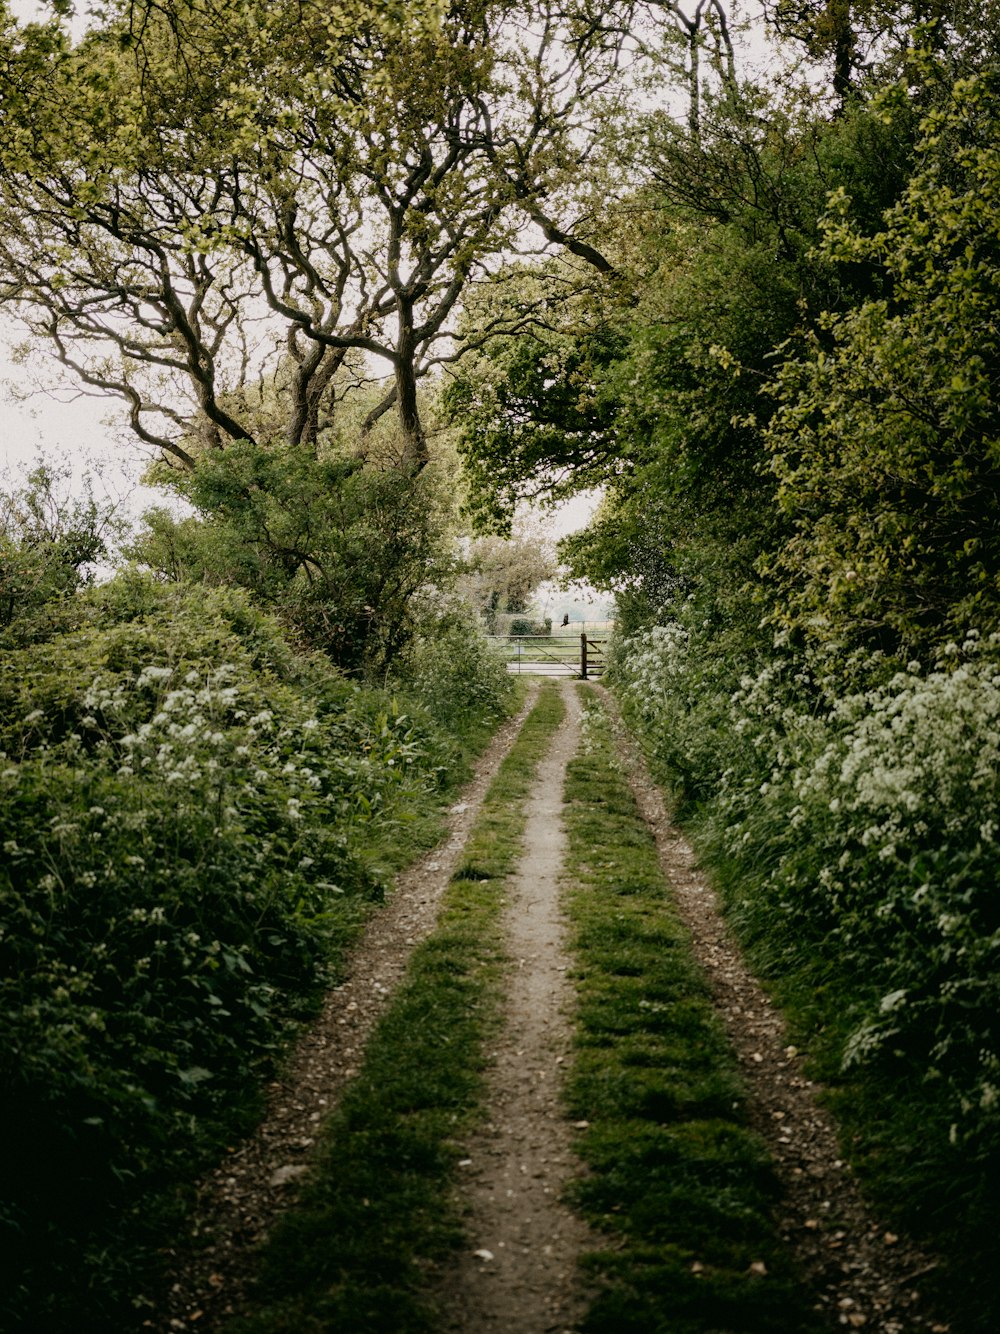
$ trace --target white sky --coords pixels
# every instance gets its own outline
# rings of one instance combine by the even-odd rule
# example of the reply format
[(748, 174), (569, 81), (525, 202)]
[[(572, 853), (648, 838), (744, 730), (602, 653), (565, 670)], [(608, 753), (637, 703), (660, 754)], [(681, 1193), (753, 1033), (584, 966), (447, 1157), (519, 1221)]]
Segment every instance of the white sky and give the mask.
[(0, 325), (0, 481), (21, 479), (37, 462), (70, 467), (76, 486), (87, 473), (93, 478), (95, 495), (111, 498), (129, 515), (137, 517), (152, 505), (166, 503), (162, 493), (140, 484), (141, 475), (154, 454), (130, 436), (121, 407), (113, 400), (48, 393), (31, 386), (36, 377), (51, 378), (54, 372), (43, 351), (32, 353), (28, 366), (15, 363), (11, 356), (12, 331)]

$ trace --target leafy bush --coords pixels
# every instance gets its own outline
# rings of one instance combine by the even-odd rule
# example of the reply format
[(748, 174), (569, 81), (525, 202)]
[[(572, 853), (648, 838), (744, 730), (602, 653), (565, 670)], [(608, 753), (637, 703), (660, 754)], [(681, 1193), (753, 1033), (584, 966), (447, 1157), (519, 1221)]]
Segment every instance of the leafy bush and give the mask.
[[(998, 459), (1000, 337), (993, 315), (1000, 290), (1000, 73), (994, 68), (947, 82), (947, 96), (933, 95), (920, 123), (914, 171), (900, 200), (886, 212), (873, 236), (856, 217), (850, 194), (843, 186), (831, 194), (819, 257), (842, 266), (884, 271), (891, 283), (883, 296), (822, 317), (798, 355), (787, 355), (770, 387), (781, 404), (765, 436), (778, 486), (777, 501), (789, 525), (786, 543), (764, 561), (778, 584), (774, 619), (812, 638), (920, 655), (962, 634), (969, 624), (990, 632), (1000, 626), (1000, 542), (995, 517)], [(913, 91), (893, 87), (884, 98), (882, 112), (888, 123), (913, 116)], [(927, 90), (942, 78), (948, 62), (915, 55)]]
[(43, 632), (53, 604), (66, 599), (91, 578), (94, 563), (107, 554), (109, 540), (119, 532), (111, 506), (102, 505), (95, 499), (88, 479), (83, 494), (72, 501), (66, 494), (69, 481), (68, 470), (39, 465), (29, 473), (24, 484), (0, 493), (0, 643), (22, 643)]
[[(728, 689), (722, 656), (713, 658), (709, 639), (676, 624), (655, 629), (617, 647), (614, 671), (628, 711), (695, 819), (700, 846), (722, 877), (735, 919), (778, 989), (799, 1008), (830, 1064), (827, 1074), (865, 1092), (867, 1115), (896, 1121), (891, 1159), (879, 1165), (884, 1187), (904, 1191), (931, 1217), (975, 1247), (996, 1227), (995, 1185), (1000, 1176), (1000, 916), (996, 891), (1000, 870), (997, 811), (1000, 800), (1000, 637), (949, 645), (931, 671), (914, 664), (885, 678), (883, 659), (869, 662), (871, 687), (838, 694), (846, 674), (822, 675), (820, 660), (779, 654)], [(714, 680), (704, 665), (715, 661)]]
[(192, 472), (171, 475), (170, 484), (195, 507), (196, 515), (179, 520), (164, 510), (146, 515), (146, 530), (132, 551), (136, 559), (163, 577), (215, 586), (235, 584), (248, 590), (259, 605), (269, 608), (301, 641), (322, 652), (343, 669), (380, 680), (419, 630), (424, 591), (450, 573), (453, 563), (444, 520), (451, 503), (435, 466), (416, 476), (398, 468), (365, 466), (357, 456), (340, 451), (317, 457), (312, 450), (274, 445), (264, 449), (242, 441), (200, 457)]
[(609, 677), (621, 690), (632, 718), (654, 747), (660, 774), (668, 779), (681, 812), (716, 794), (722, 773), (755, 763), (756, 748), (743, 735), (743, 729), (732, 729), (730, 698), (740, 679), (739, 665), (722, 651), (716, 637), (704, 633), (690, 599), (680, 610), (680, 617), (666, 625), (658, 625), (627, 638), (615, 637), (609, 653)]
[(464, 617), (454, 621), (443, 620), (435, 626), (433, 634), (426, 634), (416, 641), (406, 663), (405, 677), (407, 690), (452, 734), (462, 739), (486, 725), (491, 728), (510, 710), (514, 689), (514, 679), (508, 674), (504, 660), (492, 650), (480, 628)]
[[(43, 648), (10, 649), (0, 660), (0, 1017), (5, 1035), (0, 1081), (9, 1145), (0, 1192), (1, 1244), (19, 1279), (0, 1323), (29, 1330), (121, 1326), (120, 1301), (135, 1291), (135, 1241), (156, 1192), (218, 1147), (253, 1107), (260, 1076), (290, 1018), (304, 1013), (381, 886), (374, 861), (398, 862), (415, 839), (398, 837), (435, 799), (452, 742), (430, 715), (349, 682), (322, 657), (293, 651), (276, 623), (235, 590), (160, 585), (130, 575), (75, 599)], [(463, 670), (464, 708), (471, 714), (480, 704), (474, 676), (485, 661), (472, 655), (451, 679), (451, 708)], [(496, 679), (486, 694), (500, 707)]]
[(550, 618), (546, 618), (542, 621), (535, 621), (529, 618), (521, 617), (511, 621), (508, 633), (513, 636), (546, 636), (551, 635), (552, 623)]

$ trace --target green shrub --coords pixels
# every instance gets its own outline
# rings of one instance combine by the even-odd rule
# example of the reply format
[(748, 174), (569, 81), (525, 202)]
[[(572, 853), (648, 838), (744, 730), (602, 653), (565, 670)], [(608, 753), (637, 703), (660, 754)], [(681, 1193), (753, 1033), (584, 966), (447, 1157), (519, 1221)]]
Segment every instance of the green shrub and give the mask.
[(915, 663), (889, 675), (881, 657), (868, 661), (869, 689), (845, 684), (864, 675), (859, 659), (823, 676), (827, 662), (782, 653), (735, 683), (720, 654), (713, 680), (703, 666), (712, 661), (710, 637), (674, 625), (655, 629), (618, 647), (615, 669), (623, 699), (660, 769), (680, 791), (704, 855), (721, 877), (735, 922), (823, 1062), (825, 1077), (849, 1090), (840, 1105), (876, 1185), (893, 1207), (908, 1199), (914, 1226), (934, 1229), (957, 1256), (978, 1254), (995, 1231), (1000, 1163), (1000, 922), (996, 886), (1000, 873), (997, 809), (1000, 804), (1000, 637), (949, 645), (931, 671)]
[(92, 578), (95, 562), (107, 557), (109, 545), (120, 529), (111, 505), (101, 505), (93, 495), (90, 479), (86, 479), (83, 495), (71, 498), (69, 469), (38, 465), (28, 475), (23, 485), (0, 492), (0, 644), (19, 644), (45, 634), (54, 605), (61, 604)]
[[(9, 650), (0, 660), (0, 981), (0, 1090), (8, 1139), (0, 1191), (0, 1243), (19, 1278), (0, 1315), (6, 1329), (122, 1329), (144, 1264), (137, 1242), (155, 1244), (156, 1199), (219, 1149), (253, 1111), (261, 1076), (289, 1022), (308, 1009), (382, 885), (375, 864), (394, 865), (427, 834), (413, 829), (437, 801), (454, 741), (427, 711), (348, 681), (323, 657), (293, 651), (278, 626), (237, 590), (162, 584), (128, 575), (73, 600), (43, 646)], [(500, 680), (478, 650), (463, 662), (451, 655), (450, 710), (500, 706)], [(493, 672), (485, 694), (477, 694), (476, 671)]]
[(696, 618), (686, 617), (649, 629), (626, 639), (614, 638), (609, 655), (609, 680), (619, 686), (631, 717), (654, 749), (659, 774), (668, 780), (682, 814), (718, 792), (721, 777), (731, 770), (741, 774), (748, 768), (754, 773), (762, 762), (759, 749), (744, 727), (734, 726), (730, 700), (740, 681), (741, 669), (698, 624)]
[(515, 682), (507, 671), (505, 661), (490, 646), (481, 630), (464, 620), (451, 622), (445, 620), (433, 627), (433, 633), (425, 632), (414, 645), (406, 665), (405, 679), (408, 692), (418, 699), (436, 720), (451, 733), (463, 738), (471, 728), (494, 724), (511, 709)]
[(170, 485), (195, 508), (196, 515), (179, 520), (164, 510), (147, 513), (145, 529), (133, 549), (134, 558), (161, 576), (173, 580), (246, 588), (302, 641), (348, 672), (381, 680), (420, 630), (425, 591), (450, 577), (454, 566), (447, 519), (452, 501), (440, 469), (431, 465), (418, 478), (401, 469), (365, 466), (356, 454), (332, 449), (318, 457), (312, 449), (238, 442), (201, 456), (192, 472), (170, 474)]
[[(975, 639), (965, 645), (968, 659), (924, 674), (915, 663), (884, 686), (839, 700), (807, 751), (779, 762), (763, 804), (737, 794), (727, 805), (734, 818), (730, 831), (752, 843), (768, 840), (776, 854), (761, 889), (795, 933), (806, 923), (868, 985), (859, 992), (843, 1054), (845, 1068), (903, 1053), (913, 1057), (927, 1081), (942, 1081), (952, 1107), (950, 1138), (1000, 1145), (1000, 912), (995, 892), (1000, 866), (996, 813), (1000, 799), (1000, 678), (992, 661), (980, 659)], [(779, 811), (787, 832), (778, 836), (773, 826)]]
[(549, 617), (540, 622), (527, 618), (522, 617), (511, 620), (508, 633), (512, 636), (546, 636), (551, 635), (552, 623)]

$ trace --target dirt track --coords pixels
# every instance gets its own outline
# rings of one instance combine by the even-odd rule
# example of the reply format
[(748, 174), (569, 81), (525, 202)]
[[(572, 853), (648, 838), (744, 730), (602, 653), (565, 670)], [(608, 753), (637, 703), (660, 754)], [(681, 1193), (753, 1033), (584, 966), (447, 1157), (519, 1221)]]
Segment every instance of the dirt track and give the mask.
[(165, 1331), (222, 1327), (228, 1316), (240, 1310), (255, 1263), (254, 1250), (289, 1201), (289, 1186), (304, 1170), (318, 1125), (330, 1113), (361, 1062), (368, 1037), (405, 969), (413, 947), (433, 930), (439, 904), (490, 783), (518, 733), (538, 691), (533, 689), (518, 716), (502, 727), (476, 766), (475, 776), (450, 809), (446, 839), (399, 877), (387, 905), (373, 918), (349, 961), (347, 980), (327, 996), (321, 1014), (297, 1044), (280, 1079), (270, 1087), (265, 1116), (256, 1133), (199, 1186), (192, 1231), (175, 1249), (171, 1287), (156, 1316), (145, 1322), (148, 1328)]
[[(561, 1115), (558, 1078), (570, 1045), (569, 995), (558, 900), (564, 841), (561, 824), (562, 782), (577, 742), (579, 707), (574, 684), (560, 684), (569, 709), (530, 796), (525, 856), (509, 889), (508, 944), (516, 963), (507, 1004), (508, 1021), (497, 1040), (485, 1128), (462, 1172), (470, 1242), (441, 1283), (448, 1334), (559, 1334), (574, 1328), (585, 1307), (575, 1259), (596, 1241), (558, 1200), (564, 1184), (579, 1168), (570, 1151), (570, 1129)], [(616, 725), (623, 760), (713, 992), (748, 1085), (754, 1126), (768, 1143), (787, 1191), (781, 1228), (816, 1290), (818, 1328), (860, 1328), (885, 1334), (948, 1330), (922, 1311), (916, 1282), (934, 1261), (871, 1217), (839, 1155), (835, 1130), (765, 994), (747, 969), (684, 839), (670, 823), (660, 795), (619, 721)], [(205, 1250), (179, 1247), (169, 1308), (148, 1327), (164, 1330), (216, 1327), (239, 1308), (257, 1244), (288, 1198), (287, 1186), (303, 1171), (317, 1123), (330, 1111), (361, 1061), (367, 1036), (404, 970), (412, 946), (432, 930), (438, 905), (485, 790), (520, 726), (517, 720), (502, 731), (482, 761), (475, 781), (453, 808), (449, 838), (402, 877), (389, 905), (374, 919), (352, 962), (349, 980), (331, 994), (318, 1022), (302, 1040), (281, 1082), (273, 1085), (266, 1119), (255, 1136), (202, 1185), (196, 1229), (214, 1238)]]
[(442, 1284), (442, 1305), (451, 1315), (444, 1329), (455, 1334), (508, 1331), (524, 1334), (569, 1333), (586, 1310), (576, 1265), (582, 1252), (599, 1244), (582, 1221), (559, 1200), (564, 1187), (579, 1170), (560, 1100), (560, 1070), (570, 1055), (572, 990), (565, 975), (570, 961), (564, 951), (558, 889), (566, 845), (560, 817), (566, 767), (577, 747), (580, 705), (571, 688), (563, 687), (568, 712), (540, 769), (529, 803), (524, 856), (508, 890), (506, 929), (514, 965), (506, 1005), (506, 1019), (489, 1084), (489, 1116), (463, 1177), (468, 1242)]

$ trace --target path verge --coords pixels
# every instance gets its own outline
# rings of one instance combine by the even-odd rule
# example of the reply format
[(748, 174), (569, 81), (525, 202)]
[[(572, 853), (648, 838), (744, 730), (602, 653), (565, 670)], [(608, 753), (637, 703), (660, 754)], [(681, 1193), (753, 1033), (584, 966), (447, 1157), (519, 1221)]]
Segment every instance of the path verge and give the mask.
[(738, 1060), (741, 1078), (748, 1092), (748, 1117), (774, 1161), (782, 1189), (777, 1201), (777, 1226), (814, 1294), (816, 1328), (853, 1328), (885, 1334), (947, 1333), (948, 1323), (926, 1308), (919, 1282), (937, 1267), (934, 1258), (878, 1220), (862, 1198), (838, 1147), (836, 1123), (817, 1100), (820, 1090), (807, 1075), (802, 1057), (789, 1042), (782, 1018), (745, 963), (724, 922), (714, 890), (697, 869), (692, 849), (670, 820), (661, 795), (609, 696), (604, 695), (612, 711), (617, 746), (635, 798), (655, 837), (661, 868), (672, 886), (679, 914), (691, 935), (693, 953), (709, 981), (713, 1001)]
[(778, 1187), (764, 1146), (750, 1128), (737, 1068), (661, 868), (653, 836), (638, 809), (618, 760), (604, 709), (592, 695), (586, 699), (581, 752), (569, 767), (566, 818), (570, 844), (566, 891), (578, 1002), (577, 1050), (567, 1089), (570, 1114), (580, 1127), (579, 1152), (590, 1168), (571, 1193), (586, 1217), (606, 1234), (606, 1245), (586, 1258), (589, 1269), (600, 1279), (601, 1290), (581, 1327), (593, 1334), (810, 1334), (817, 1328), (773, 1220)]

